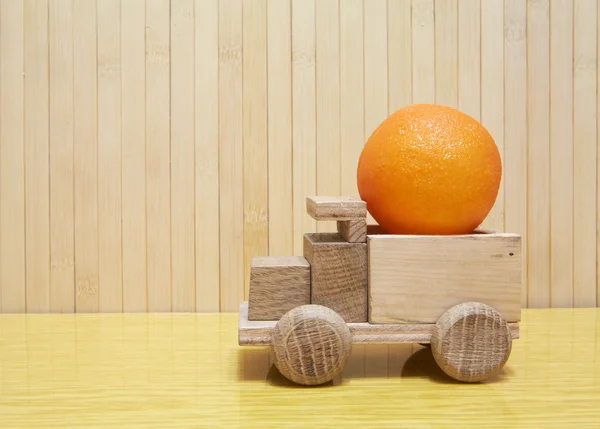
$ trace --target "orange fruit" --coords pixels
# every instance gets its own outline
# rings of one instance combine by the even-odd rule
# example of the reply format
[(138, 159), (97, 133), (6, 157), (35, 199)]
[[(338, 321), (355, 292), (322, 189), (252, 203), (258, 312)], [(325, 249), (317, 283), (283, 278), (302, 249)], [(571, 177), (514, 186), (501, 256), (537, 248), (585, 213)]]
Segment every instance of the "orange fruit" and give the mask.
[(400, 109), (384, 120), (372, 134), (364, 146), (360, 155), (357, 170), (357, 183), (360, 196), (367, 204), (368, 211), (385, 231), (392, 234), (450, 235), (470, 233), (482, 223), (495, 203), (502, 174), (501, 158), (497, 147), (490, 133), (474, 118), (451, 107), (433, 104), (415, 104)]

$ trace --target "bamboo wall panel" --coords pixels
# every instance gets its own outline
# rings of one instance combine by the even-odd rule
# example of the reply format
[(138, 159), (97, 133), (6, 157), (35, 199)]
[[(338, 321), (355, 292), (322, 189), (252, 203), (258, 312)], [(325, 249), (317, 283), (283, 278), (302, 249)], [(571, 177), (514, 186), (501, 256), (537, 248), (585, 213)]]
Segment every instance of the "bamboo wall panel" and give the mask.
[(335, 223), (317, 223), (305, 213), (304, 199), (308, 194), (357, 196), (356, 167), (361, 148), (375, 127), (394, 110), (411, 103), (438, 103), (456, 107), (480, 120), (492, 132), (505, 167), (497, 202), (483, 226), (523, 235), (524, 257), (523, 307), (587, 307), (600, 305), (598, 186), (600, 98), (597, 94), (600, 9), (593, 0), (0, 0), (0, 312), (104, 312), (237, 311), (239, 301), (247, 298), (250, 260), (255, 255), (301, 255), (303, 232), (335, 230)]

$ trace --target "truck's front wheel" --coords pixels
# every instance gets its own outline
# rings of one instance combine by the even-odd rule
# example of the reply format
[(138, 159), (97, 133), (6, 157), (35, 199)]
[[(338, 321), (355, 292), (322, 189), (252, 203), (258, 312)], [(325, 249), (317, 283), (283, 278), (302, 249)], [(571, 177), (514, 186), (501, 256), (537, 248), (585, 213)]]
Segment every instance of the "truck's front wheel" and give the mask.
[(341, 316), (331, 309), (319, 305), (309, 304), (294, 308), (281, 317), (272, 333), (272, 343), (271, 350), (275, 366), (286, 378), (296, 383), (306, 385), (319, 385), (330, 381), (341, 374), (346, 365), (351, 352), (352, 340), (352, 335), (347, 325)]

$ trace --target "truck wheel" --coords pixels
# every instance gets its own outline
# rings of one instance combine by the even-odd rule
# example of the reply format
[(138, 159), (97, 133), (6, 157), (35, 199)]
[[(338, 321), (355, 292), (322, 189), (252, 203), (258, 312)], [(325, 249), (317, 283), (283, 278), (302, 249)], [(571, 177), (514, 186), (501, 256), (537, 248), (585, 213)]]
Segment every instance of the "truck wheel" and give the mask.
[(271, 351), (274, 363), (280, 373), (293, 382), (304, 385), (319, 385), (330, 381), (341, 374), (346, 365), (351, 352), (352, 340), (352, 335), (347, 325), (341, 316), (334, 311), (326, 307), (312, 304), (307, 304), (295, 308), (287, 312), (277, 323), (272, 333), (272, 340)]
[(432, 335), (431, 346), (433, 355), (440, 368), (448, 375), (457, 380), (467, 382), (478, 382), (489, 378), (497, 373), (502, 369), (509, 357), (512, 346), (512, 338), (507, 323), (494, 308), (484, 304), (475, 302), (470, 302), (457, 305), (444, 313), (437, 322)]

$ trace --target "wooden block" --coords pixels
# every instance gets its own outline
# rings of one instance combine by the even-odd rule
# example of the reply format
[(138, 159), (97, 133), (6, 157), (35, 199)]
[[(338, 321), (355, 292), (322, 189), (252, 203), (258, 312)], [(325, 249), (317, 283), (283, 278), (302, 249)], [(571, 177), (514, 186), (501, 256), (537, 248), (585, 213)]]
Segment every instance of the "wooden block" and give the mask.
[(363, 243), (366, 242), (367, 232), (367, 225), (366, 220), (359, 220), (337, 221), (337, 229), (340, 234), (344, 239), (345, 241), (352, 242), (359, 242)]
[(251, 264), (249, 292), (249, 320), (277, 320), (288, 311), (298, 306), (310, 303), (310, 267), (308, 261), (302, 256), (264, 256), (253, 258)]
[(520, 321), (521, 299), (521, 237), (515, 234), (495, 233), (478, 233), (458, 236), (432, 236), (368, 235), (369, 259), (369, 322), (374, 323), (435, 323), (447, 309), (464, 302), (475, 301), (492, 306), (509, 322)]
[(334, 310), (347, 322), (366, 322), (368, 317), (367, 308), (367, 243), (350, 243), (345, 241), (339, 233), (309, 233), (304, 235), (304, 256), (311, 265), (311, 303), (325, 306)]
[(307, 198), (307, 211), (310, 216), (317, 220), (347, 220), (366, 219), (367, 214), (366, 203), (362, 200), (350, 197), (330, 196), (313, 196)]
[[(436, 324), (429, 323), (425, 324), (372, 324), (365, 322), (361, 323), (347, 323), (353, 337), (352, 340), (353, 344), (412, 344), (417, 343), (430, 344), (433, 332), (436, 328)], [(276, 321), (248, 321), (248, 302), (241, 302), (240, 307), (238, 333), (238, 344), (248, 346), (267, 346), (272, 344), (272, 333), (277, 323)], [(518, 322), (508, 323), (512, 339), (517, 340), (520, 335)]]

